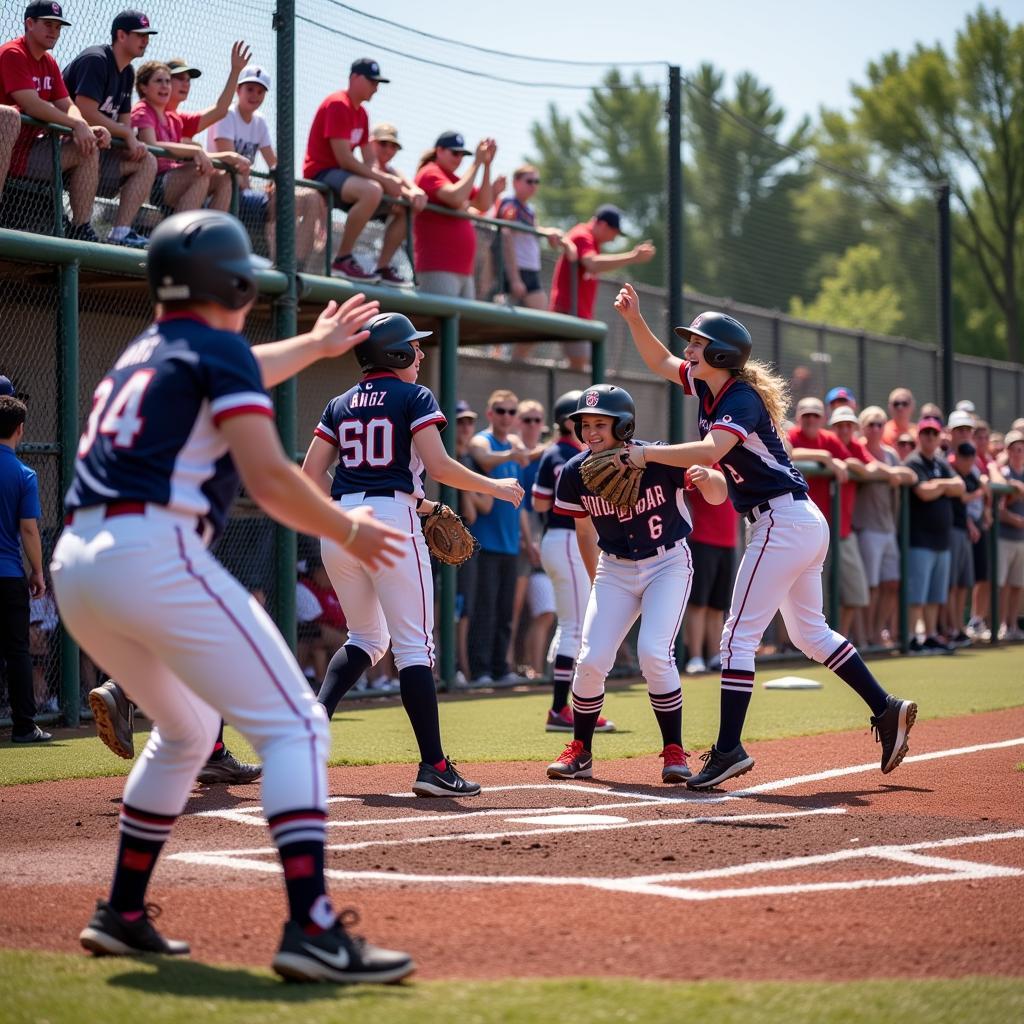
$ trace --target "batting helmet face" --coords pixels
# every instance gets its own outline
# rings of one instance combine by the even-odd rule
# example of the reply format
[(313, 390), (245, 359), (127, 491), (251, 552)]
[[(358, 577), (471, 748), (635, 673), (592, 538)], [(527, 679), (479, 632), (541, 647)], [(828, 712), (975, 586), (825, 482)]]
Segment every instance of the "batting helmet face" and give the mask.
[(396, 313), (382, 313), (367, 322), (365, 329), (369, 330), (369, 337), (355, 347), (355, 354), (362, 370), (383, 369), (395, 370), (408, 368), (415, 362), (416, 352), (412, 342), (431, 336), (431, 332), (418, 332), (406, 316)]
[(722, 313), (709, 311), (698, 314), (689, 327), (678, 327), (674, 329), (678, 336), (688, 341), (697, 336), (708, 341), (703, 351), (704, 360), (711, 366), (720, 369), (737, 370), (742, 368), (750, 357), (753, 340), (744, 325), (732, 317)]
[(572, 415), (576, 411), (582, 392), (579, 390), (573, 390), (565, 393), (558, 398), (554, 404), (553, 411), (553, 420), (555, 425), (561, 430), (563, 425)]
[(635, 404), (629, 393), (622, 388), (609, 384), (600, 384), (589, 387), (582, 392), (575, 411), (571, 416), (577, 438), (583, 443), (582, 424), (582, 417), (586, 415), (601, 415), (610, 417), (615, 421), (613, 431), (615, 438), (620, 441), (628, 441), (633, 435), (635, 428)]
[(209, 210), (194, 210), (169, 216), (152, 232), (147, 257), (147, 270), (151, 293), (155, 301), (213, 302), (230, 310), (238, 310), (252, 302), (257, 296), (256, 270), (272, 266), (270, 262), (252, 254), (248, 235), (237, 219), (224, 212)]

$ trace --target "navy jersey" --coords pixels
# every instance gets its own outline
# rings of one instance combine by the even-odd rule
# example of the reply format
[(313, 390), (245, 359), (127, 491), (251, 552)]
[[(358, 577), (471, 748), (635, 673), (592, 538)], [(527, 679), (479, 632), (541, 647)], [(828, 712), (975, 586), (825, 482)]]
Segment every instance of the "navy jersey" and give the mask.
[(221, 531), (238, 486), (238, 475), (218, 425), (231, 416), (254, 413), (273, 417), (273, 405), (262, 384), (260, 369), (244, 336), (215, 329), (193, 316), (171, 316), (154, 323), (131, 343), (94, 391), (92, 410), (78, 448), (73, 480), (64, 501), (68, 511), (121, 501), (153, 503), (204, 518), (212, 525), (214, 537)]
[(735, 378), (731, 379), (715, 397), (706, 383), (693, 378), (691, 365), (685, 360), (680, 369), (680, 378), (686, 394), (696, 396), (699, 401), (699, 430), (702, 440), (713, 429), (727, 430), (740, 440), (719, 462), (726, 478), (730, 500), (738, 512), (746, 513), (764, 501), (784, 493), (807, 493), (808, 485), (800, 472), (794, 466), (760, 396), (750, 384)]
[(683, 498), (685, 469), (652, 463), (643, 470), (638, 502), (631, 510), (620, 509), (586, 489), (579, 469), (591, 453), (587, 450), (577, 454), (564, 465), (556, 486), (555, 509), (557, 513), (574, 518), (591, 517), (597, 532), (599, 548), (608, 554), (632, 560), (638, 560), (657, 555), (659, 548), (670, 547), (687, 536), (693, 527)]
[(422, 474), (425, 468), (412, 443), (413, 435), (432, 424), (444, 428), (446, 421), (433, 394), (425, 386), (402, 381), (391, 372), (377, 371), (366, 375), (358, 384), (329, 402), (314, 433), (339, 449), (331, 496), (336, 499), (346, 494), (370, 491), (397, 491), (423, 498)]
[[(556, 488), (558, 480), (566, 463), (582, 451), (580, 446), (572, 441), (559, 440), (547, 448), (541, 458), (532, 490), (533, 498), (539, 497), (554, 502)], [(545, 531), (552, 529), (574, 529), (573, 517), (557, 513), (553, 503), (550, 511), (542, 516)]]

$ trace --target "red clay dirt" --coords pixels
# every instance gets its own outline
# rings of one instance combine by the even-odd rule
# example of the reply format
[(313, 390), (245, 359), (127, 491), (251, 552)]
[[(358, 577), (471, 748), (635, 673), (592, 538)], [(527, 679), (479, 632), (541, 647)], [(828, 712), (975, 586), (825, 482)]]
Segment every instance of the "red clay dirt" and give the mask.
[[(601, 761), (598, 736), (594, 783), (548, 784), (538, 762), (463, 766), (486, 787), (479, 799), (427, 801), (409, 798), (410, 767), (331, 768), (330, 828), (328, 869), (358, 874), (331, 880), (336, 905), (358, 907), (371, 940), (414, 952), (422, 979), (613, 975), (671, 979), (843, 979), (1024, 973), (1024, 772), (1024, 707), (968, 717), (918, 723), (912, 735), (912, 756), (1016, 739), (1013, 745), (907, 763), (888, 777), (873, 768), (826, 779), (779, 784), (794, 777), (876, 761), (878, 749), (865, 731), (749, 744), (758, 764), (751, 774), (708, 796), (661, 784), (658, 758)], [(1, 790), (3, 828), (0, 837), (0, 946), (77, 951), (77, 936), (97, 897), (106, 895), (115, 847), (121, 778), (17, 786)], [(195, 959), (265, 966), (276, 946), (286, 906), (272, 848), (256, 809), (236, 820), (202, 813), (259, 807), (259, 787), (197, 788), (158, 868), (150, 896), (163, 906), (160, 930), (191, 941)], [(939, 841), (946, 844), (868, 857), (850, 855), (860, 849)], [(229, 849), (246, 852), (195, 864), (179, 857)], [(691, 873), (638, 891), (637, 877)], [(555, 807), (587, 816), (578, 824), (551, 819)], [(692, 873), (731, 867), (734, 872), (695, 878)], [(969, 842), (965, 838), (1007, 833), (1007, 838)]]

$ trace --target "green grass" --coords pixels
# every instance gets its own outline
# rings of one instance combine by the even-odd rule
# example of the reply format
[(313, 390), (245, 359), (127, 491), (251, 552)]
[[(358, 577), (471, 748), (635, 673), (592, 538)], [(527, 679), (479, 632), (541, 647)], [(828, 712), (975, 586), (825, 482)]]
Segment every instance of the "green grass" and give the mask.
[(454, 1021), (462, 1024), (521, 1024), (569, 1019), (595, 1024), (630, 1022), (649, 1024), (708, 1019), (721, 1024), (863, 1024), (880, 1021), (899, 1021), (903, 1024), (955, 1024), (972, 1019), (998, 1024), (1024, 1018), (1024, 980), (975, 976), (956, 980), (897, 980), (834, 984), (829, 983), (653, 982), (618, 979), (517, 980), (508, 982), (417, 982), (383, 989), (285, 985), (264, 971), (156, 959), (133, 962), (49, 953), (1, 951), (0, 956), (0, 1004), (7, 1024), (102, 1022), (106, 1024), (191, 1024), (201, 1018), (224, 1024), (265, 1024), (287, 1020), (309, 1024)]
[[(1024, 704), (1021, 648), (1004, 648), (987, 651), (963, 651), (952, 657), (877, 659), (872, 666), (888, 690), (917, 700), (921, 719), (950, 717)], [(528, 692), (483, 696), (466, 696), (442, 701), (441, 716), (444, 744), (456, 761), (550, 760), (564, 737), (544, 732), (542, 725), (550, 697), (547, 688), (535, 687)], [(822, 681), (822, 691), (764, 691), (758, 687), (744, 735), (746, 741), (867, 728), (867, 712), (858, 698), (830, 672), (819, 665), (805, 664), (762, 671), (759, 681), (793, 673)], [(77, 734), (43, 746), (21, 747), (0, 743), (0, 785), (127, 774), (131, 763), (115, 758), (86, 726)], [(342, 705), (332, 724), (332, 764), (404, 763), (417, 760), (409, 723), (399, 702)], [(626, 688), (612, 688), (606, 701), (606, 714), (618, 724), (618, 733), (597, 737), (602, 758), (648, 756), (660, 747), (644, 684), (635, 684)], [(713, 741), (718, 721), (719, 687), (717, 678), (707, 676), (684, 681), (684, 739), (689, 749), (704, 749)], [(228, 744), (239, 756), (252, 757), (254, 753), (238, 734), (228, 730)], [(136, 733), (136, 750), (143, 746), (146, 732)]]

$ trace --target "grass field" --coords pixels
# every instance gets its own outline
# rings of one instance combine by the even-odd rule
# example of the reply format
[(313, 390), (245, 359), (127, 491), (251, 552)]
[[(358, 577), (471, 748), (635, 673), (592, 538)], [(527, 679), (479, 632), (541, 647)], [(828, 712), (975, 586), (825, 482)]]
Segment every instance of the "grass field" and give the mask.
[[(917, 700), (920, 719), (948, 717), (1024, 704), (1024, 649), (1015, 647), (983, 651), (964, 650), (953, 657), (877, 659), (871, 665), (889, 691)], [(442, 732), (447, 749), (457, 761), (551, 760), (565, 737), (542, 731), (549, 698), (547, 688), (535, 687), (526, 692), (484, 696), (466, 695), (443, 701), (441, 712)], [(811, 691), (757, 691), (743, 738), (754, 740), (868, 728), (868, 715), (861, 701), (824, 667), (806, 664), (761, 672), (759, 682), (794, 673), (823, 682), (823, 689)], [(397, 700), (341, 706), (332, 724), (332, 764), (414, 763), (417, 757), (405, 711)], [(68, 737), (39, 747), (15, 747), (9, 743), (0, 744), (0, 785), (127, 774), (131, 763), (116, 758), (97, 740), (90, 724)], [(610, 690), (604, 712), (617, 723), (618, 733), (599, 736), (600, 756), (612, 759), (648, 755), (659, 749), (658, 735), (644, 685), (637, 684)], [(691, 750), (705, 749), (714, 740), (718, 719), (719, 689), (717, 677), (706, 676), (684, 681), (684, 743)], [(239, 756), (254, 757), (247, 743), (229, 728), (227, 742)], [(136, 732), (136, 750), (141, 750), (147, 733)]]

